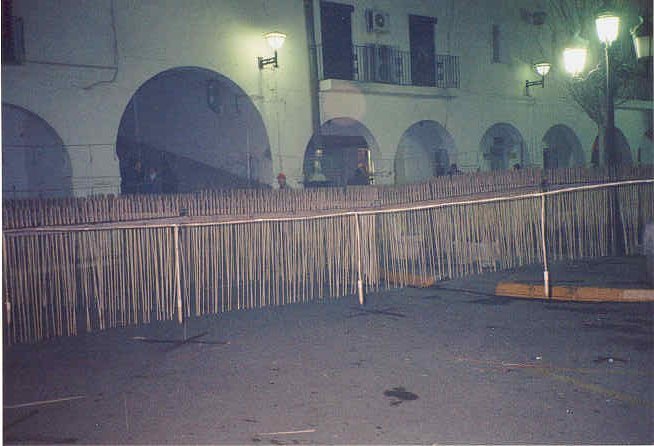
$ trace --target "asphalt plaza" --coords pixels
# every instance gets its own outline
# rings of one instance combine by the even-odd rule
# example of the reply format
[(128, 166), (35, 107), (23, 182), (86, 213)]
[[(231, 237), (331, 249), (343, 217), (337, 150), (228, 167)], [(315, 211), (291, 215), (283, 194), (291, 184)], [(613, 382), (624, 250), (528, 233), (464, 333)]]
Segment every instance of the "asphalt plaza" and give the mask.
[[(4, 443), (347, 444), (557, 443), (648, 444), (654, 443), (654, 305), (650, 303), (586, 303), (517, 299), (494, 295), (499, 281), (533, 282), (543, 274), (537, 266), (440, 282), (435, 287), (394, 289), (367, 294), (365, 307), (359, 306), (357, 297), (222, 314), (189, 320), (185, 328), (173, 322), (117, 329), (4, 348)], [(635, 288), (643, 287), (644, 261), (642, 257), (563, 262), (552, 268), (553, 283)]]

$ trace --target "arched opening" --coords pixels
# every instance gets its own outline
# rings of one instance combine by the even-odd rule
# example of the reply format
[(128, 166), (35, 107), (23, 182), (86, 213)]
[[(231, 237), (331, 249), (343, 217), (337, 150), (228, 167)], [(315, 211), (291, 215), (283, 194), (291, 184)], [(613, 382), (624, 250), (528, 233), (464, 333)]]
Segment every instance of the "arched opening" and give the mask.
[[(633, 157), (630, 146), (625, 136), (619, 128), (615, 127), (614, 141), (620, 154), (620, 164), (629, 166), (633, 164)], [(606, 153), (602, 154), (603, 157), (600, 163), (599, 134), (594, 141), (591, 152), (591, 165), (596, 166), (605, 165), (607, 162)]]
[(448, 172), (452, 164), (456, 164), (456, 146), (454, 140), (447, 130), (438, 122), (427, 120), (415, 123), (404, 132), (399, 142), (395, 159), (395, 184), (402, 184), (422, 182), (434, 176), (441, 176)]
[(642, 136), (638, 149), (637, 160), (639, 165), (650, 165), (654, 164), (654, 140), (653, 136), (654, 134), (652, 126), (646, 129)]
[(523, 137), (515, 127), (507, 123), (498, 123), (490, 127), (485, 133), (480, 143), (480, 150), (482, 154), (484, 162), (483, 166), (485, 170), (505, 170), (511, 167), (518, 168), (526, 165), (528, 161)]
[(59, 135), (47, 122), (37, 115), (21, 107), (2, 103), (2, 168), (3, 198), (10, 199), (45, 197), (66, 197), (72, 195), (72, 170), (69, 154)]
[(204, 189), (253, 187), (268, 186), (272, 183), (272, 161), (268, 137), (261, 115), (252, 101), (244, 91), (228, 78), (210, 70), (194, 67), (179, 67), (162, 72), (145, 82), (132, 97), (123, 114), (118, 132), (117, 151), (120, 161), (121, 193), (174, 192), (187, 192)]
[(306, 147), (303, 166), (305, 187), (317, 187), (373, 184), (375, 172), (374, 165), (375, 161), (378, 157), (379, 150), (376, 141), (368, 129), (362, 124), (354, 119), (341, 117), (332, 119), (322, 125), (319, 134), (314, 134)]
[(585, 163), (583, 151), (581, 144), (574, 131), (570, 128), (562, 124), (558, 124), (551, 127), (545, 134), (543, 138), (543, 165), (544, 169), (564, 168), (578, 166), (583, 166)]

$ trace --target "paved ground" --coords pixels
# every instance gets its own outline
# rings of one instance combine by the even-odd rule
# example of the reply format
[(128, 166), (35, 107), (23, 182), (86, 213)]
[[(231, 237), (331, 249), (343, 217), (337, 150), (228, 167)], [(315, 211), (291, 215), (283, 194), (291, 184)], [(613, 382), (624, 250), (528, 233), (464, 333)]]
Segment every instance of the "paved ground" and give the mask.
[[(172, 322), (120, 329), (4, 349), (4, 443), (76, 443), (299, 444), (564, 443), (654, 443), (654, 304), (626, 304), (557, 303), (496, 297), (491, 294), (498, 280), (538, 280), (539, 268), (525, 269), (444, 282), (433, 288), (392, 290), (369, 295), (366, 307), (359, 307), (354, 297), (333, 301), (233, 313), (189, 321), (187, 344), (145, 342), (134, 338), (181, 339), (183, 330)], [(610, 286), (643, 286), (644, 259), (634, 258), (560, 264), (552, 271), (554, 283), (571, 282)], [(43, 405), (9, 408), (18, 404), (78, 396), (82, 398)]]

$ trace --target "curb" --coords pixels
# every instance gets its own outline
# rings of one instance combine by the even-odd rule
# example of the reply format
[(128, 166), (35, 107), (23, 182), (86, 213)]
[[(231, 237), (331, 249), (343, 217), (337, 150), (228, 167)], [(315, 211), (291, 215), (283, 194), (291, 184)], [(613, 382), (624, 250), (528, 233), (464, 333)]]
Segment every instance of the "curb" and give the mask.
[(555, 286), (551, 288), (551, 297), (544, 297), (544, 284), (533, 285), (521, 283), (509, 282), (501, 282), (496, 285), (495, 294), (499, 296), (565, 301), (590, 302), (654, 302), (654, 289), (627, 289), (611, 288), (564, 286)]

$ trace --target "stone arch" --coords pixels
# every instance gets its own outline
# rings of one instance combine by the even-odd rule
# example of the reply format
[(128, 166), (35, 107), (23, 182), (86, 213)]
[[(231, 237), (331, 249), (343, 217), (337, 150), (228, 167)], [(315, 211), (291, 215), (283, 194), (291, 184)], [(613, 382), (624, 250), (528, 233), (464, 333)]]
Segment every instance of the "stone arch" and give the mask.
[[(629, 166), (633, 164), (633, 157), (630, 145), (627, 139), (623, 133), (619, 128), (615, 127), (615, 133), (614, 138), (620, 154), (620, 164)], [(591, 152), (591, 164), (595, 166), (606, 165), (607, 161), (607, 153), (600, 154), (599, 143), (599, 135), (597, 135), (594, 140)], [(600, 161), (600, 156), (602, 157)]]
[(305, 150), (303, 169), (305, 187), (360, 185), (374, 183), (375, 169), (375, 162), (379, 161), (380, 150), (375, 138), (365, 125), (355, 119), (347, 117), (338, 117), (325, 122), (321, 127), (319, 133), (312, 136)]
[(116, 148), (120, 163), (122, 193), (148, 192), (154, 189), (139, 181), (134, 170), (135, 163), (139, 160), (146, 175), (151, 168), (158, 171), (160, 181), (154, 191), (171, 192), (186, 192), (204, 189), (269, 186), (273, 181), (270, 145), (264, 122), (256, 106), (245, 92), (230, 79), (214, 71), (197, 67), (177, 67), (159, 73), (142, 84), (131, 98), (122, 116), (118, 132)]
[(496, 123), (489, 128), (482, 137), (480, 144), (480, 149), (484, 162), (481, 166), (486, 170), (501, 170), (508, 169), (516, 165), (525, 166), (529, 162), (524, 140), (520, 132), (512, 125), (508, 123)]
[(61, 138), (48, 122), (34, 113), (18, 106), (2, 103), (2, 166), (3, 198), (8, 199), (19, 198), (54, 197), (65, 197), (73, 195), (72, 176), (72, 168), (69, 154)]
[(578, 166), (583, 166), (585, 162), (582, 146), (575, 132), (568, 126), (562, 124), (558, 124), (551, 127), (545, 134), (542, 140), (543, 144), (543, 167), (547, 169), (550, 168), (562, 168)]
[(447, 173), (451, 164), (457, 164), (457, 152), (454, 139), (447, 130), (438, 121), (424, 120), (416, 123), (409, 127), (403, 134), (398, 145), (394, 163), (395, 179), (395, 184), (402, 184), (426, 181), (433, 176), (439, 176)]

